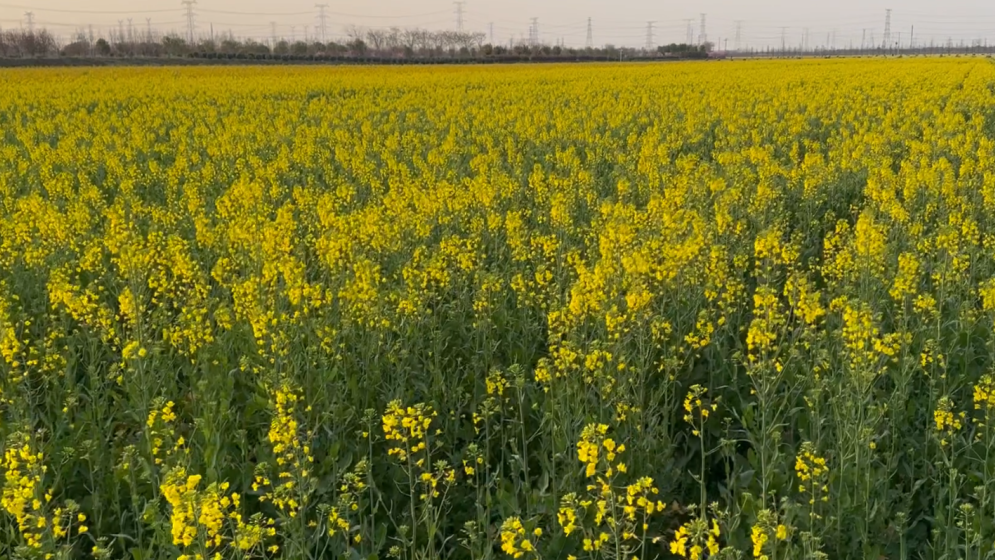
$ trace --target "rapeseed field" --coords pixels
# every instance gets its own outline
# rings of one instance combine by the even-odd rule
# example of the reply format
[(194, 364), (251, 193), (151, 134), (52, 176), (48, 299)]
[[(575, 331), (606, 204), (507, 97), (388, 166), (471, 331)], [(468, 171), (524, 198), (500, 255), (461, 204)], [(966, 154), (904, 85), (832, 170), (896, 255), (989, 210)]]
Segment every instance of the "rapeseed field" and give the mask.
[(253, 559), (540, 560), (992, 558), (995, 554), (995, 65), (982, 58), (947, 58), (451, 68), (247, 68), (3, 70), (0, 81), (0, 557), (32, 559), (233, 560)]

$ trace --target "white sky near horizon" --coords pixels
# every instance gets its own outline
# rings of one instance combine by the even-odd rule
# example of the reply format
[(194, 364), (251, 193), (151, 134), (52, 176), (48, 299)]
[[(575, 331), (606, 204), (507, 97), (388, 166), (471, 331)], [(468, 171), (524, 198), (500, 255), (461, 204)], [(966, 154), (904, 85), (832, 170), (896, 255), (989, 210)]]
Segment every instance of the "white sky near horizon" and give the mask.
[[(995, 41), (995, 0), (952, 0), (942, 3), (926, 0), (837, 0), (831, 3), (808, 0), (707, 0), (696, 2), (655, 2), (648, 0), (543, 0), (502, 0), (498, 2), (467, 0), (464, 4), (464, 30), (492, 33), (496, 44), (527, 39), (531, 18), (538, 18), (540, 41), (582, 47), (586, 42), (588, 17), (592, 21), (594, 45), (609, 44), (640, 47), (646, 43), (648, 21), (654, 21), (653, 44), (686, 42), (688, 19), (692, 23), (694, 42), (699, 41), (701, 13), (706, 13), (707, 39), (734, 48), (737, 22), (741, 22), (741, 46), (758, 48), (782, 46), (801, 46), (808, 29), (808, 47), (834, 46), (838, 48), (883, 42), (886, 9), (892, 8), (892, 41), (908, 46), (911, 35), (917, 45)], [(319, 23), (315, 3), (328, 3), (327, 39), (344, 39), (347, 26), (376, 27), (417, 27), (435, 30), (456, 29), (456, 7), (452, 0), (268, 0), (199, 0), (195, 6), (197, 35), (231, 31), (236, 37), (249, 37), (265, 42), (272, 38), (274, 22), (278, 39), (314, 37)], [(129, 30), (128, 17), (135, 34), (150, 26), (158, 32), (186, 32), (186, 21), (180, 0), (14, 0), (10, 3), (0, 0), (0, 28), (27, 27), (26, 11), (34, 12), (35, 28), (45, 28), (64, 39), (92, 25), (96, 35), (106, 36), (112, 30)]]

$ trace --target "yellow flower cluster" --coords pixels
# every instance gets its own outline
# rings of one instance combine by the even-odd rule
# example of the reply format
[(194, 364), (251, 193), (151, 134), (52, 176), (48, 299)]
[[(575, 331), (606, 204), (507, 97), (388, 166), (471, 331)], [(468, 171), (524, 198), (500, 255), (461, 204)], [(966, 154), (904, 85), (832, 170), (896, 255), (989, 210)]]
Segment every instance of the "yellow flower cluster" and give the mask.
[[(202, 546), (216, 550), (218, 555), (225, 547), (241, 553), (251, 552), (262, 546), (266, 538), (274, 536), (277, 532), (272, 522), (257, 515), (247, 522), (240, 513), (241, 497), (238, 493), (229, 493), (228, 482), (213, 483), (204, 488), (200, 488), (202, 477), (196, 474), (189, 475), (184, 467), (175, 467), (168, 472), (160, 488), (171, 508), (170, 519), (173, 544), (182, 548), (195, 550)], [(195, 558), (198, 552), (187, 556)]]
[(794, 312), (798, 316), (809, 326), (814, 326), (825, 315), (826, 311), (822, 304), (822, 295), (820, 291), (816, 290), (810, 281), (798, 272), (788, 277), (785, 286), (785, 294), (788, 298)]
[(440, 485), (450, 485), (455, 483), (456, 471), (445, 461), (438, 461), (433, 466), (433, 470), (422, 472), (419, 477), (419, 481), (423, 484), (424, 492), (420, 495), (420, 499), (436, 498), (440, 496)]
[(32, 548), (40, 548), (49, 523), (45, 508), (51, 498), (51, 494), (43, 490), (42, 477), (47, 471), (43, 453), (34, 451), (30, 437), (25, 434), (15, 434), (11, 439), (4, 453), (3, 461), (0, 465), (4, 476), (4, 483), (0, 503), (5, 511), (14, 518), (25, 544)]
[[(427, 448), (426, 436), (433, 419), (437, 414), (430, 405), (420, 403), (413, 406), (403, 407), (400, 401), (396, 400), (388, 404), (387, 408), (382, 417), (382, 425), (385, 437), (388, 441), (393, 443), (388, 453), (403, 462)], [(418, 458), (417, 462), (419, 467), (423, 466), (424, 458)]]
[(269, 487), (261, 500), (271, 502), (283, 513), (293, 518), (299, 514), (299, 510), (308, 505), (309, 493), (303, 486), (310, 480), (314, 459), (310, 445), (301, 442), (301, 432), (297, 416), (300, 397), (288, 384), (282, 384), (277, 388), (272, 397), (273, 414), (267, 435), (275, 459), (275, 472), (266, 475), (258, 468), (253, 485), (253, 490), (257, 490), (261, 487)]
[(577, 528), (577, 522), (578, 518), (577, 513), (578, 501), (575, 493), (567, 493), (561, 500), (561, 504), (557, 514), (557, 520), (563, 531), (565, 536), (570, 536)]
[[(198, 533), (197, 520), (198, 493), (197, 489), (202, 477), (198, 475), (187, 476), (186, 470), (182, 468), (170, 470), (161, 486), (161, 490), (167, 501), (172, 506), (171, 521), (173, 544), (187, 547), (192, 545)], [(220, 535), (211, 535), (212, 539)]]
[(962, 421), (965, 417), (966, 413), (962, 411), (958, 413), (954, 413), (954, 405), (952, 401), (949, 397), (945, 396), (939, 399), (933, 414), (935, 425), (935, 430), (939, 438), (941, 446), (949, 446), (950, 440), (962, 427)]
[(773, 350), (777, 343), (777, 338), (784, 318), (779, 309), (779, 300), (776, 293), (769, 287), (761, 286), (754, 295), (754, 316), (747, 333), (747, 345), (749, 353), (749, 361), (754, 362)]
[[(623, 507), (623, 514), (631, 521), (636, 521), (638, 515), (642, 513), (644, 519), (663, 510), (666, 506), (660, 501), (656, 501), (654, 497), (660, 492), (654, 485), (653, 479), (649, 477), (642, 477), (635, 483), (626, 487), (625, 503)], [(648, 528), (644, 522), (642, 528), (644, 531)]]
[[(523, 525), (519, 517), (509, 517), (503, 521), (500, 531), (501, 550), (506, 554), (514, 558), (521, 558), (528, 554), (536, 554), (535, 544), (529, 538)], [(541, 531), (537, 531), (534, 536), (538, 538), (541, 534)]]
[(769, 560), (772, 556), (768, 543), (788, 540), (789, 536), (789, 530), (787, 526), (778, 522), (776, 514), (765, 508), (758, 513), (757, 523), (751, 527), (751, 532), (750, 536), (753, 547), (752, 553), (753, 557), (762, 560)]
[(641, 477), (631, 484), (624, 486), (615, 486), (616, 479), (627, 472), (626, 464), (617, 457), (626, 451), (625, 444), (618, 444), (611, 438), (607, 437), (608, 426), (603, 424), (589, 424), (583, 429), (577, 444), (579, 462), (585, 465), (585, 477), (597, 477), (586, 486), (587, 495), (581, 498), (575, 493), (567, 493), (561, 499), (557, 514), (557, 520), (566, 538), (579, 529), (583, 534), (581, 541), (583, 550), (587, 552), (599, 552), (608, 542), (614, 542), (625, 554), (631, 554), (640, 549), (645, 539), (650, 517), (663, 511), (666, 505), (655, 497), (660, 493), (651, 477)]
[(174, 409), (175, 404), (172, 400), (164, 403), (164, 399), (158, 398), (153, 402), (153, 406), (148, 415), (146, 422), (150, 447), (150, 452), (156, 465), (162, 465), (165, 458), (182, 447), (185, 442), (183, 437), (176, 438), (173, 425), (176, 420), (176, 415)]
[(920, 287), (920, 270), (921, 264), (915, 254), (906, 252), (899, 255), (898, 262), (898, 273), (895, 278), (893, 285), (888, 293), (897, 301), (901, 301), (906, 298), (915, 298), (918, 294)]
[(701, 435), (705, 423), (709, 417), (710, 413), (717, 410), (717, 404), (713, 403), (707, 403), (704, 399), (708, 389), (696, 384), (691, 386), (683, 402), (684, 417), (684, 421), (692, 425), (692, 434), (697, 437)]
[(276, 456), (276, 462), (281, 467), (295, 463), (297, 453), (301, 446), (298, 437), (298, 423), (294, 413), (299, 396), (287, 386), (282, 386), (275, 393), (274, 403), (275, 413), (270, 425), (267, 437), (272, 446), (273, 452)]
[[(616, 470), (622, 473), (626, 472), (626, 465), (622, 463), (615, 463), (616, 456), (625, 451), (625, 444), (617, 445), (613, 439), (607, 437), (608, 426), (604, 424), (589, 424), (583, 429), (577, 445), (578, 458), (585, 467), (585, 476), (589, 478), (595, 476), (600, 465), (601, 457), (606, 461), (604, 475), (611, 478)], [(605, 451), (604, 456), (600, 454), (601, 448)]]
[(995, 377), (990, 374), (986, 374), (974, 385), (973, 393), (974, 410), (995, 411)]
[(85, 524), (87, 520), (87, 516), (83, 513), (78, 511), (78, 506), (71, 502), (65, 508), (61, 507), (55, 508), (52, 517), (52, 534), (57, 539), (68, 537), (73, 529), (73, 524), (76, 524), (76, 532), (79, 534), (85, 534), (89, 532), (89, 528)]
[[(808, 504), (814, 507), (819, 501), (824, 502), (828, 501), (828, 486), (827, 482), (829, 471), (825, 458), (817, 455), (814, 445), (810, 442), (804, 442), (795, 460), (795, 473), (799, 483), (798, 492), (808, 494)], [(816, 515), (813, 511), (812, 515)]]
[(710, 520), (703, 516), (689, 521), (678, 528), (669, 544), (671, 554), (691, 560), (701, 560), (707, 551), (707, 556), (713, 556), (719, 553), (719, 539), (721, 535), (721, 530), (719, 524), (714, 518)]
[(334, 536), (339, 533), (349, 534), (351, 526), (348, 520), (340, 515), (338, 508), (334, 508), (328, 513), (327, 520), (327, 532), (329, 536)]
[(501, 370), (495, 370), (489, 373), (485, 381), (486, 394), (498, 397), (502, 397), (509, 386), (509, 383)]
[[(53, 491), (43, 486), (48, 467), (44, 463), (45, 455), (36, 449), (37, 442), (33, 441), (32, 437), (22, 432), (15, 432), (8, 440), (0, 467), (3, 479), (0, 507), (14, 519), (22, 545), (28, 548), (28, 557), (52, 559), (58, 546), (64, 551), (72, 548), (74, 538), (89, 533), (88, 519), (76, 502), (70, 499), (60, 506), (52, 505)], [(5, 542), (5, 545), (15, 546), (16, 542)]]

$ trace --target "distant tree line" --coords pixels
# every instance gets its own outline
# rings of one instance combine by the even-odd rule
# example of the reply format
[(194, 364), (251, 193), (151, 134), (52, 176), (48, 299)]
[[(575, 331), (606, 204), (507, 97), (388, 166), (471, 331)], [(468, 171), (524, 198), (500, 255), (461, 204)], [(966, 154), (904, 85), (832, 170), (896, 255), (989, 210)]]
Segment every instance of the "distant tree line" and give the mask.
[(0, 58), (106, 58), (135, 59), (184, 58), (197, 60), (234, 61), (297, 61), (402, 64), (472, 62), (639, 60), (702, 59), (729, 55), (740, 58), (753, 57), (942, 55), (947, 54), (992, 54), (995, 49), (979, 41), (968, 44), (923, 45), (915, 48), (817, 49), (746, 49), (729, 53), (716, 52), (711, 43), (661, 45), (652, 51), (608, 45), (602, 47), (578, 49), (558, 45), (522, 43), (489, 44), (484, 33), (399, 28), (373, 29), (353, 26), (346, 29), (346, 36), (336, 41), (292, 40), (281, 39), (264, 42), (250, 38), (239, 38), (228, 32), (191, 41), (176, 33), (161, 34), (151, 31), (132, 33), (121, 29), (112, 31), (104, 37), (96, 37), (86, 30), (79, 30), (65, 43), (47, 30), (12, 29), (0, 32)]
[(681, 44), (671, 43), (672, 44), (659, 46), (657, 50), (660, 55), (667, 56), (696, 59), (703, 58), (708, 58), (713, 46), (710, 42), (702, 45)]
[(672, 57), (685, 58), (700, 58), (707, 55), (708, 48), (692, 45), (671, 45), (652, 52), (609, 45), (597, 48), (576, 49), (558, 45), (517, 43), (499, 45), (487, 43), (485, 33), (394, 28), (384, 29), (370, 29), (353, 26), (348, 28), (344, 39), (329, 42), (280, 39), (276, 41), (261, 42), (250, 38), (238, 38), (228, 32), (212, 37), (202, 37), (192, 43), (177, 33), (159, 34), (151, 32), (129, 33), (122, 31), (111, 32), (107, 37), (94, 37), (83, 29), (74, 34), (68, 43), (63, 44), (47, 30), (10, 30), (0, 33), (0, 57), (14, 58), (29, 57), (112, 57), (125, 58), (148, 57), (179, 57), (220, 60), (300, 60), (415, 61), (471, 59), (514, 60), (547, 60), (551, 59), (608, 60)]
[(55, 37), (46, 30), (42, 30), (33, 32), (21, 30), (6, 30), (0, 33), (0, 57), (27, 57), (51, 55), (59, 53), (59, 44)]

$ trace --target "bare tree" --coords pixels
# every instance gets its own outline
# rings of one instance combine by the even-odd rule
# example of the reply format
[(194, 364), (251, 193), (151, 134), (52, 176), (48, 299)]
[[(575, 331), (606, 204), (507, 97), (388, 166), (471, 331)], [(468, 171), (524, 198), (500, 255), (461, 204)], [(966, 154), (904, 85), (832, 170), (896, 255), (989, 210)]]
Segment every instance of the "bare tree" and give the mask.
[(448, 32), (444, 31), (430, 33), (431, 48), (435, 51), (442, 52), (447, 46), (449, 41)]
[(53, 55), (59, 53), (59, 46), (54, 36), (45, 29), (38, 31), (12, 30), (3, 33), (3, 39), (5, 56), (38, 56)]
[(363, 40), (366, 34), (365, 30), (361, 27), (351, 24), (345, 28), (347, 37), (352, 41), (360, 40), (361, 41)]
[(426, 30), (416, 30), (416, 36), (417, 50), (424, 52), (432, 48), (434, 44), (434, 34)]
[(399, 35), (400, 44), (406, 49), (413, 51), (419, 46), (421, 30), (414, 28), (416, 29), (403, 29)]
[(377, 29), (368, 29), (366, 35), (366, 41), (369, 46), (372, 47), (373, 51), (377, 53), (381, 53), (386, 43), (387, 35), (385, 31)]
[(476, 32), (470, 34), (470, 38), (469, 42), (471, 46), (479, 50), (484, 45), (487, 35), (483, 32)]
[(388, 50), (395, 51), (402, 47), (402, 41), (401, 37), (402, 33), (402, 29), (395, 27), (391, 27), (386, 34), (385, 45)]

